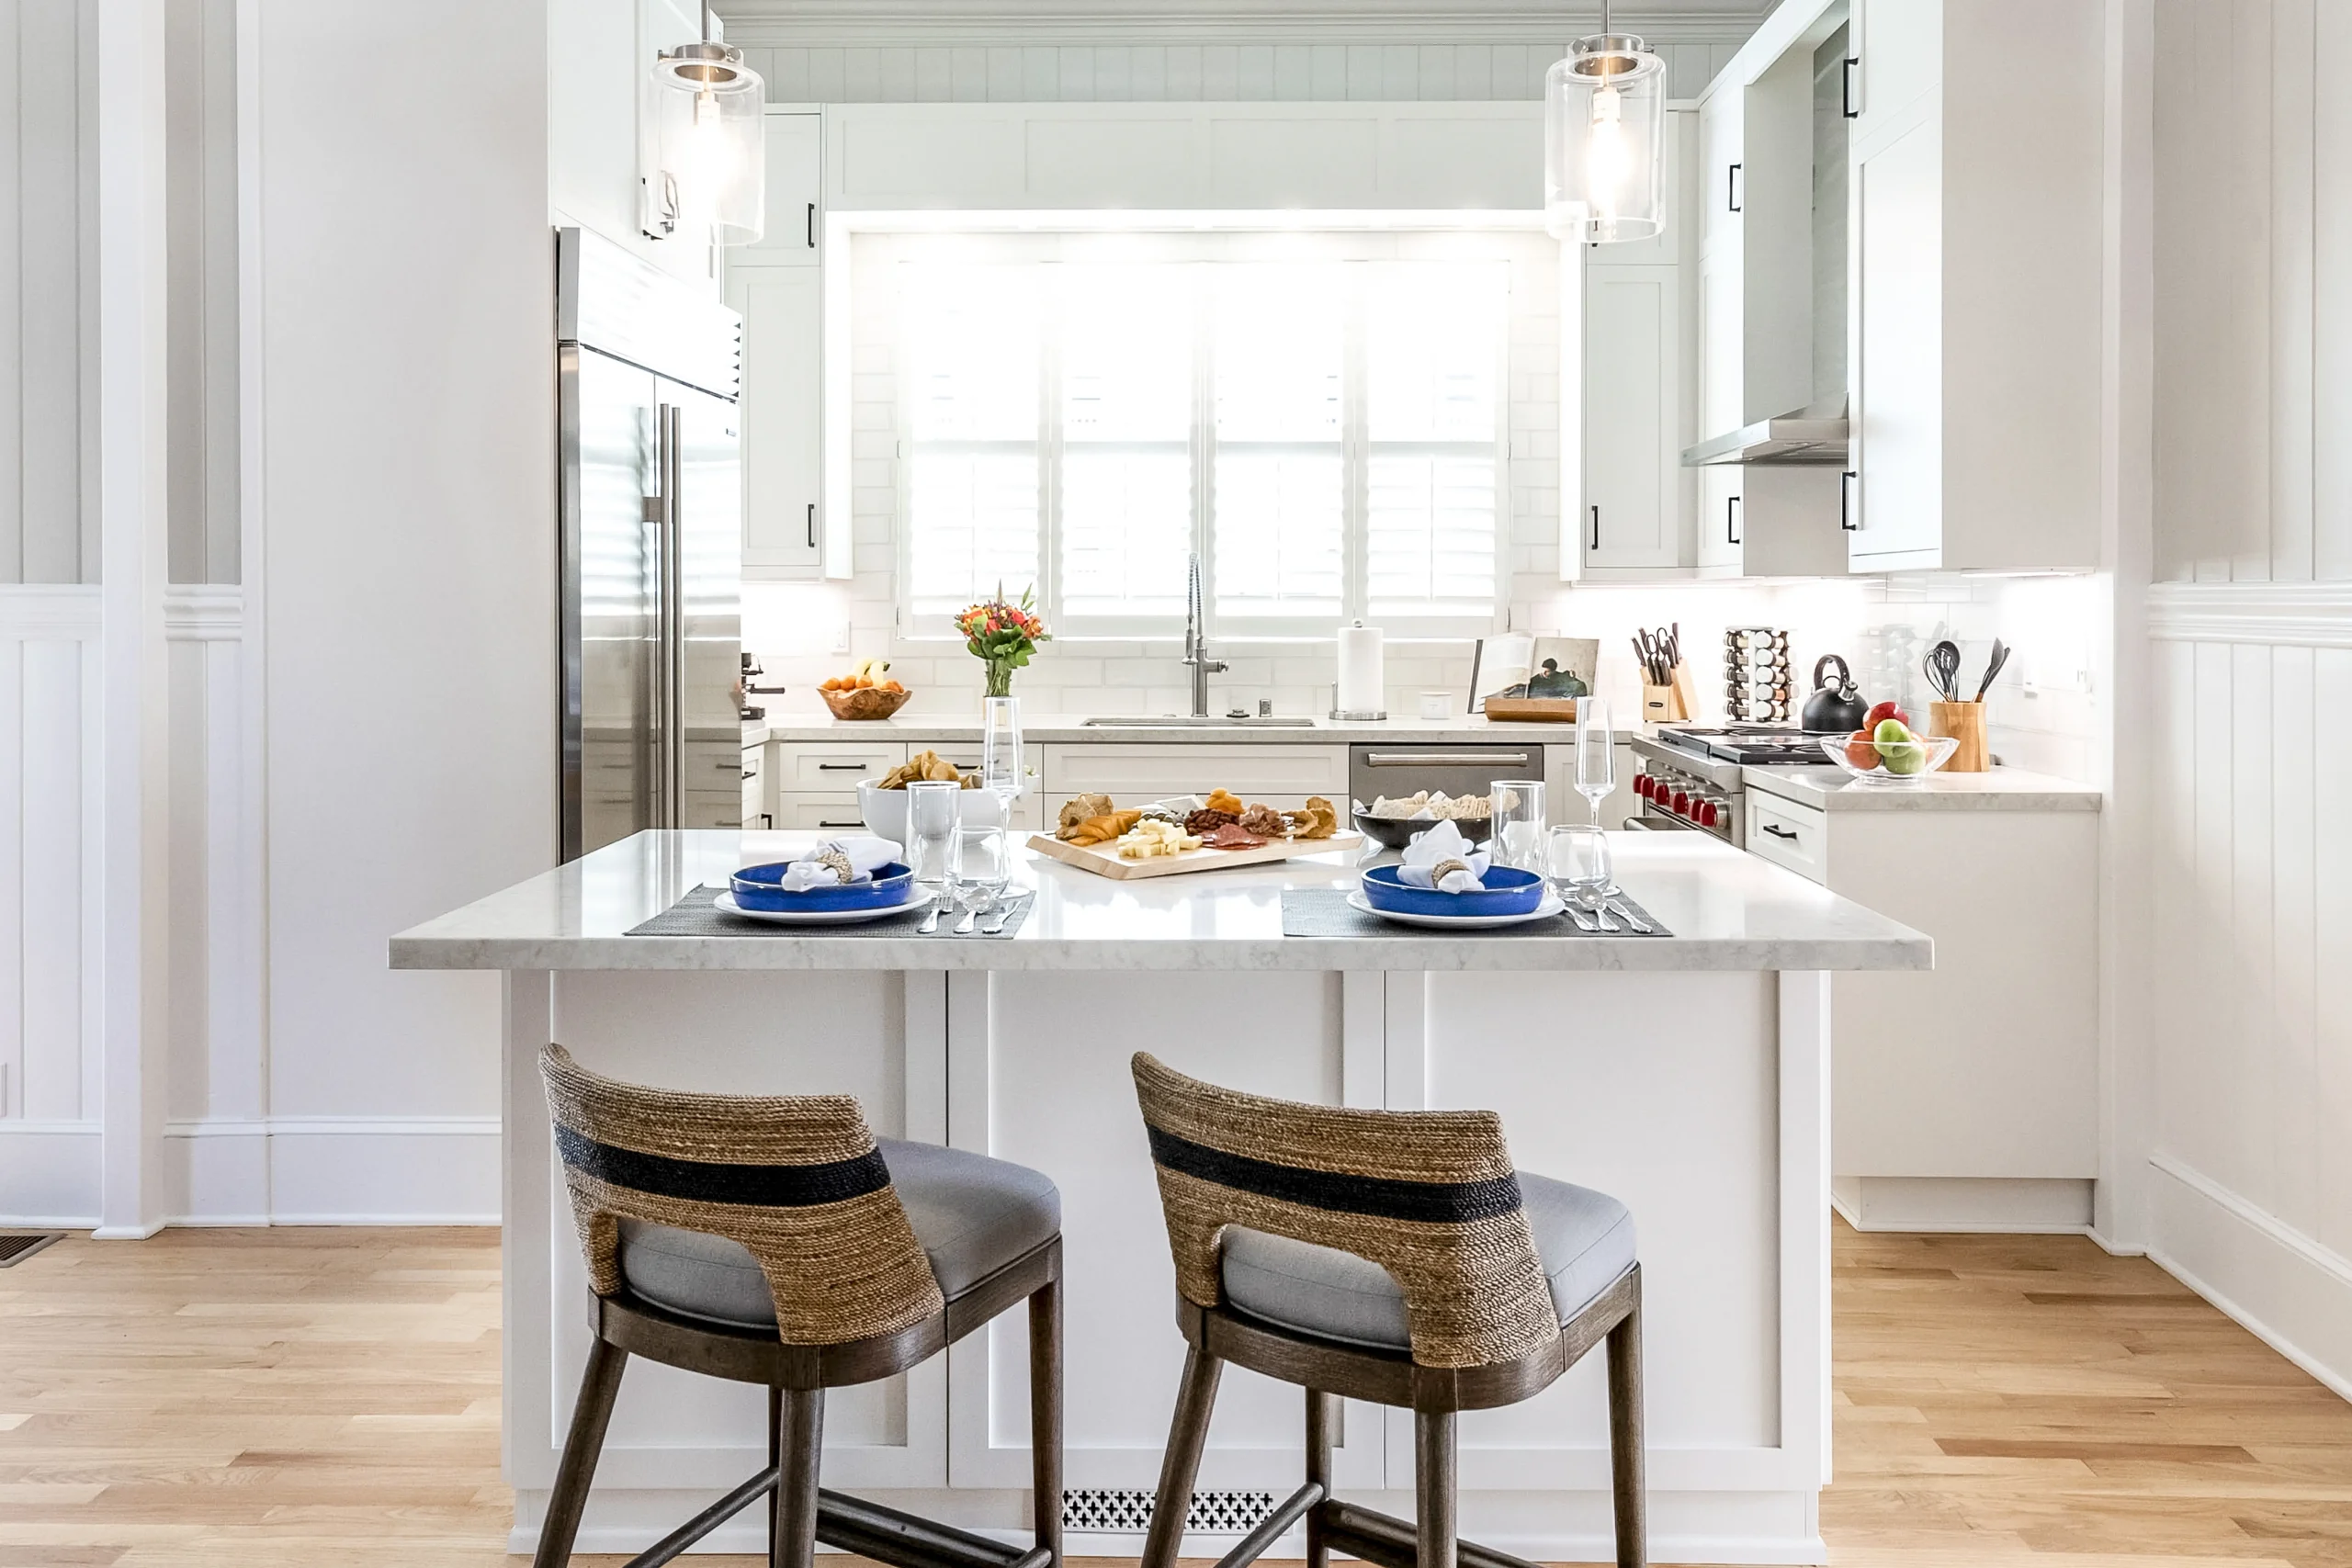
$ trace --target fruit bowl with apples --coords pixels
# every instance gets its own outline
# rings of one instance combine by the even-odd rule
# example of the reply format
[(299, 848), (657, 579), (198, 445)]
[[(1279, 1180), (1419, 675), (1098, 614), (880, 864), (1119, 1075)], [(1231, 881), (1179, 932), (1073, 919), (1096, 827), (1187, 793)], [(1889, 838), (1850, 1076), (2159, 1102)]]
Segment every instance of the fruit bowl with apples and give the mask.
[(1923, 736), (1912, 728), (1909, 716), (1893, 703), (1883, 703), (1870, 710), (1864, 728), (1846, 734), (1822, 737), (1821, 744), (1826, 754), (1858, 783), (1869, 785), (1915, 786), (1950, 760), (1958, 747), (1957, 738)]

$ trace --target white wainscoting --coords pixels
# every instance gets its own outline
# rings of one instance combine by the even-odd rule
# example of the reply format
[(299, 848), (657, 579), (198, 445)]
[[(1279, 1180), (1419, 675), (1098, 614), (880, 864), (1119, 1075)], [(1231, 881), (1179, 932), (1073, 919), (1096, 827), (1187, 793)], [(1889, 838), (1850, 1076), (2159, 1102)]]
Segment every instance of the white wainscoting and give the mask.
[(0, 585), (0, 1216), (12, 1223), (96, 1224), (100, 1208), (99, 910), (97, 898), (99, 795), (103, 738), (100, 724), (99, 591), (93, 585)]
[(2352, 584), (2160, 584), (2149, 596), (2154, 695), (2150, 874), (2155, 892), (2151, 1018), (2156, 1130), (2149, 1185), (2150, 1255), (2313, 1375), (2352, 1398), (2352, 1016), (2334, 989), (2352, 948), (2352, 738), (2341, 719), (2352, 707)]

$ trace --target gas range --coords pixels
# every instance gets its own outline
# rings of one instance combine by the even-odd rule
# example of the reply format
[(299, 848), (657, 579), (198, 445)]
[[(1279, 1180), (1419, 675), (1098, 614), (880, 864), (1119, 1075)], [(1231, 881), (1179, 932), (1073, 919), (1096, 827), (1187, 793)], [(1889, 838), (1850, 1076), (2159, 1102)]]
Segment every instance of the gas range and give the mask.
[(1736, 724), (1723, 727), (1673, 726), (1660, 728), (1654, 736), (1634, 735), (1629, 742), (1644, 766), (1634, 781), (1640, 810), (1626, 825), (1645, 829), (1700, 829), (1739, 845), (1744, 840), (1745, 766), (1826, 766), (1817, 735), (1787, 727)]

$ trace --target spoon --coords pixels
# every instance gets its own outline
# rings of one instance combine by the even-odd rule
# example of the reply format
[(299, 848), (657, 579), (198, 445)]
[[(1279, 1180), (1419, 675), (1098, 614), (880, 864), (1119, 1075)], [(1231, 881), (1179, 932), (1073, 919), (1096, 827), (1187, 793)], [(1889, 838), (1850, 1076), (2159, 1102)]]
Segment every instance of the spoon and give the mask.
[(958, 898), (965, 911), (963, 917), (953, 929), (951, 934), (960, 936), (972, 934), (979, 916), (994, 904), (994, 893), (983, 884), (966, 885), (959, 890)]
[(1981, 703), (1987, 690), (2008, 660), (2011, 651), (1997, 637), (1994, 642), (1989, 663), (1973, 700)]

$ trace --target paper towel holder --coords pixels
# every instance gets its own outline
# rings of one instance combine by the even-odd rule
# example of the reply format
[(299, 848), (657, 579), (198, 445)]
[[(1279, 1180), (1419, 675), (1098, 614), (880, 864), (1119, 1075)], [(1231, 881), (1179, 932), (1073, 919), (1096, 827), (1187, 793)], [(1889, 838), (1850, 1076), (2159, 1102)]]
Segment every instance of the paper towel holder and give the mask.
[(1332, 722), (1385, 722), (1388, 716), (1385, 710), (1371, 712), (1343, 712), (1338, 705), (1338, 687), (1335, 682), (1332, 686), (1332, 699), (1328, 717)]

